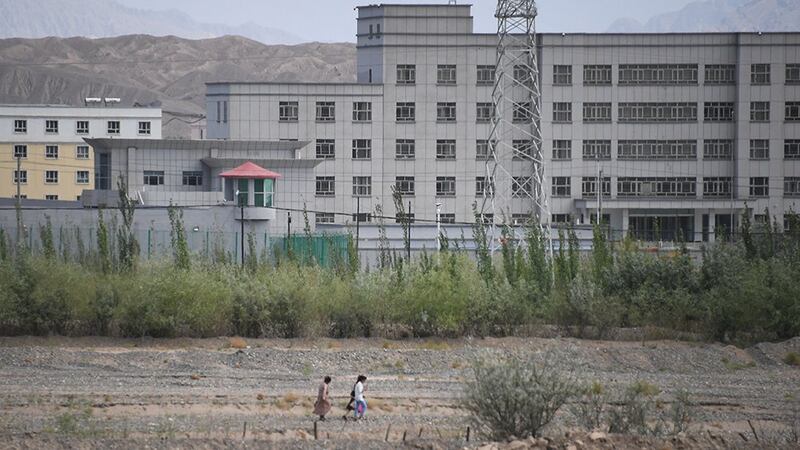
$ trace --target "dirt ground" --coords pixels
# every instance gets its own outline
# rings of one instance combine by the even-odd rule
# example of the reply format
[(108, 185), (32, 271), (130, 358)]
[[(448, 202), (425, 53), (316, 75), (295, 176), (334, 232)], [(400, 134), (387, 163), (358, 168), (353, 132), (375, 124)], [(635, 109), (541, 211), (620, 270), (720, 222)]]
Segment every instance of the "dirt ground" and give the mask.
[[(718, 344), (665, 341), (612, 342), (555, 338), (470, 339), (449, 341), (327, 340), (246, 340), (217, 339), (129, 340), (94, 338), (23, 338), (0, 338), (0, 448), (288, 448), (396, 448), (400, 446), (441, 449), (488, 446), (473, 428), (467, 443), (468, 418), (458, 404), (463, 381), (469, 374), (469, 364), (479, 357), (549, 358), (584, 382), (598, 381), (614, 391), (641, 380), (658, 386), (667, 405), (679, 389), (690, 393), (693, 423), (686, 434), (676, 437), (590, 436), (587, 431), (578, 431), (568, 413), (561, 414), (545, 434), (549, 441), (524, 441), (495, 445), (499, 448), (720, 448), (786, 445), (797, 420), (800, 368), (783, 362), (787, 352), (800, 353), (800, 338), (776, 344), (760, 344), (744, 349)], [(358, 422), (342, 420), (343, 408), (357, 374), (367, 374), (368, 419)], [(327, 421), (315, 424), (312, 408), (317, 386), (325, 374), (333, 377), (334, 408)]]

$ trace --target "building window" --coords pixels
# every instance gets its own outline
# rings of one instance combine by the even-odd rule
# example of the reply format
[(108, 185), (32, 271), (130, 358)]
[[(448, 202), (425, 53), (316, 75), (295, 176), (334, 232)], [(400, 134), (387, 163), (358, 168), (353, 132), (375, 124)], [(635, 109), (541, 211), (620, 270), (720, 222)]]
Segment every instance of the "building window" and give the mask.
[(456, 160), (456, 140), (436, 140), (436, 160)]
[(396, 122), (415, 122), (415, 102), (398, 102), (396, 105)]
[(396, 159), (415, 159), (415, 139), (397, 139), (396, 142)]
[(352, 214), (352, 221), (354, 222), (358, 222), (362, 223), (371, 222), (373, 216), (369, 213), (358, 213), (356, 214)]
[(800, 102), (785, 102), (785, 121), (800, 121)]
[(89, 171), (77, 171), (76, 174), (76, 183), (79, 184), (88, 184), (90, 178)]
[(80, 145), (76, 147), (76, 159), (89, 159), (89, 147), (84, 145)]
[(182, 171), (182, 185), (187, 186), (203, 186), (203, 171)]
[(120, 122), (118, 121), (108, 121), (107, 124), (107, 133), (109, 134), (116, 135), (120, 134)]
[(533, 191), (532, 186), (532, 181), (530, 177), (512, 177), (511, 189), (513, 197), (521, 198), (522, 197), (531, 196)]
[(496, 68), (494, 65), (477, 65), (477, 85), (482, 86), (489, 86), (494, 85), (495, 80)]
[(59, 175), (58, 171), (54, 170), (46, 170), (45, 173), (45, 183), (48, 184), (54, 184), (58, 183), (59, 179)]
[(59, 147), (56, 145), (46, 145), (45, 150), (45, 158), (48, 159), (58, 159), (59, 155)]
[(372, 192), (372, 176), (354, 176), (353, 179), (353, 196), (371, 196)]
[(705, 140), (703, 146), (703, 158), (707, 160), (731, 160), (733, 151), (733, 140), (711, 139), (713, 140)]
[(784, 159), (800, 159), (800, 140), (796, 139), (789, 140), (784, 140)]
[(318, 224), (331, 224), (335, 223), (335, 218), (334, 213), (315, 213), (315, 222)]
[(572, 219), (570, 214), (551, 214), (551, 223), (557, 227), (572, 224)]
[(18, 120), (14, 120), (14, 133), (27, 133), (27, 120), (23, 120), (17, 119)]
[(456, 85), (456, 65), (437, 65), (437, 84), (442, 85)]
[(316, 196), (325, 197), (331, 197), (335, 196), (335, 176), (316, 176)]
[(361, 160), (366, 160), (371, 159), (371, 139), (353, 139), (352, 142), (352, 159)]
[(298, 102), (294, 101), (283, 101), (279, 103), (279, 121), (284, 122), (295, 122), (299, 120), (299, 109)]
[(14, 148), (14, 158), (17, 159), (23, 159), (27, 158), (27, 145), (15, 145)]
[(518, 83), (523, 86), (528, 87), (532, 87), (532, 72), (531, 68), (525, 65), (515, 65), (513, 69), (513, 79)]
[(512, 226), (524, 226), (530, 223), (532, 219), (531, 214), (525, 213), (512, 213), (512, 218), (511, 222)]
[(440, 176), (436, 178), (435, 184), (436, 188), (436, 197), (442, 197), (446, 196), (448, 197), (456, 195), (456, 178), (447, 176)]
[(372, 102), (353, 102), (353, 121), (358, 122), (368, 122), (372, 121)]
[(612, 119), (611, 112), (611, 103), (583, 103), (583, 122), (601, 122), (610, 123)]
[(621, 123), (650, 122), (692, 122), (697, 121), (697, 103), (619, 103), (618, 120)]
[(751, 64), (751, 84), (756, 85), (766, 85), (770, 84), (771, 80), (771, 69), (770, 64)]
[(623, 160), (679, 160), (696, 159), (697, 155), (697, 142), (689, 140), (622, 140), (618, 142), (618, 159)]
[(491, 155), (491, 150), (490, 145), (488, 140), (476, 140), (476, 160), (483, 161), (490, 159)]
[(494, 191), (493, 186), (487, 181), (487, 177), (482, 176), (476, 177), (476, 181), (475, 186), (476, 186), (475, 193), (476, 197), (492, 197)]
[(59, 198), (59, 196), (55, 194), (46, 194), (45, 196), (45, 200), (56, 200), (56, 202)]
[(583, 84), (588, 86), (605, 85), (612, 85), (612, 65), (586, 65), (584, 68), (584, 75)]
[(476, 112), (476, 121), (479, 123), (484, 123), (491, 122), (492, 117), (494, 108), (492, 103), (477, 103)]
[(14, 170), (13, 175), (13, 183), (18, 184), (16, 183), (23, 184), (27, 184), (28, 179), (27, 176), (27, 170), (22, 170), (20, 171)]
[(512, 141), (512, 150), (513, 154), (512, 158), (515, 160), (529, 160), (533, 158), (533, 140), (516, 139)]
[(784, 177), (784, 197), (800, 197), (800, 177)]
[(494, 223), (494, 214), (488, 213), (479, 213), (475, 215), (475, 222), (477, 223), (481, 223), (485, 225), (490, 225)]
[(77, 121), (76, 124), (76, 134), (89, 134), (90, 127), (89, 125), (89, 121)]
[(569, 197), (571, 194), (571, 177), (552, 177), (552, 197)]
[(735, 84), (736, 76), (736, 65), (706, 65), (705, 70), (704, 83), (707, 85), (712, 85)]
[(416, 65), (397, 65), (397, 84), (402, 84), (411, 85), (415, 84), (416, 80)]
[(617, 197), (696, 197), (696, 179), (691, 177), (619, 177), (617, 183)]
[(335, 102), (316, 102), (316, 122), (335, 122)]
[(553, 122), (562, 123), (570, 123), (572, 120), (572, 104), (568, 102), (553, 102)]
[(769, 159), (769, 140), (763, 139), (751, 139), (750, 142), (750, 160), (765, 160)]
[[(597, 198), (597, 187), (598, 177), (582, 177), (582, 198)], [(611, 177), (604, 177), (602, 180), (602, 197), (611, 197)]]
[(45, 133), (51, 134), (55, 134), (59, 132), (59, 125), (58, 120), (46, 120), (45, 123)]
[(770, 106), (769, 102), (750, 102), (750, 122), (768, 122), (770, 119)]
[(139, 122), (138, 123), (138, 134), (141, 135), (151, 135), (151, 122), (147, 121), (141, 121)]
[(611, 140), (587, 140), (583, 141), (582, 156), (583, 160), (611, 160)]
[(553, 140), (553, 147), (552, 160), (570, 160), (572, 155), (571, 151), (572, 149), (572, 142), (569, 140)]
[(411, 176), (397, 176), (395, 182), (395, 191), (403, 196), (411, 196), (415, 195), (415, 177)]
[(800, 84), (800, 64), (787, 64), (785, 74), (785, 82), (789, 85), (793, 85)]
[(164, 171), (155, 171), (149, 170), (151, 171), (144, 171), (143, 176), (143, 184), (153, 186), (164, 185)]
[(439, 216), (439, 222), (443, 224), (455, 224), (455, 214), (453, 213), (440, 213)]
[(415, 214), (413, 213), (404, 213), (398, 212), (395, 218), (395, 222), (400, 224), (401, 223), (414, 223), (415, 221)]
[(730, 197), (731, 193), (732, 177), (703, 177), (703, 197)]
[(623, 85), (686, 85), (698, 83), (698, 66), (689, 64), (649, 64), (645, 65), (620, 65), (619, 70), (619, 79), (618, 84)]
[(437, 104), (437, 122), (456, 122), (456, 103), (449, 102), (445, 103), (441, 102)]
[(560, 86), (572, 86), (572, 65), (553, 65), (553, 85)]
[(758, 197), (769, 197), (769, 177), (751, 177), (750, 180), (749, 192), (751, 197), (757, 198)]
[(532, 122), (533, 112), (532, 102), (526, 102), (518, 103), (514, 102), (513, 105), (512, 119), (513, 123), (528, 123)]
[(704, 121), (710, 122), (733, 121), (735, 116), (735, 107), (733, 102), (706, 102), (704, 105)]
[(316, 159), (335, 159), (335, 141), (332, 139), (316, 139)]

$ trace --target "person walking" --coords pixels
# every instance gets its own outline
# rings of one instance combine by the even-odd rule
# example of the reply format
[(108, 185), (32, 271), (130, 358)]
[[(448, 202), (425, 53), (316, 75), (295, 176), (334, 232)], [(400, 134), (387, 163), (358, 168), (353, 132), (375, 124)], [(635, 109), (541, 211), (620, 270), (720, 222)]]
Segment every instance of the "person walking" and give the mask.
[(367, 377), (363, 375), (359, 375), (356, 383), (354, 387), (355, 410), (354, 415), (356, 420), (364, 418), (366, 414), (367, 408), (367, 404), (364, 393), (365, 389), (364, 383), (367, 381)]
[(332, 406), (329, 397), (329, 385), (331, 381), (331, 376), (325, 376), (323, 381), (318, 388), (318, 396), (314, 408), (314, 414), (319, 416), (321, 421), (326, 421), (325, 417), (330, 411)]

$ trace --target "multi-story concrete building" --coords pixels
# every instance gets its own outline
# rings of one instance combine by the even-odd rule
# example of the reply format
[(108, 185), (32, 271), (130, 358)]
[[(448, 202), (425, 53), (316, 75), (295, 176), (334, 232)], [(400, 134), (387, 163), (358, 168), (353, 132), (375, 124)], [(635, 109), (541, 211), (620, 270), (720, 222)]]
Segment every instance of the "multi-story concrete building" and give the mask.
[(93, 106), (78, 107), (59, 105), (0, 105), (0, 197), (16, 197), (18, 185), (21, 197), (31, 199), (74, 200), (79, 199), (83, 190), (95, 188), (94, 151), (83, 138), (122, 138), (161, 139), (162, 117), (161, 108), (119, 107), (109, 99), (109, 107), (103, 102), (92, 102)]
[[(643, 238), (711, 240), (716, 229), (734, 227), (746, 206), (761, 220), (767, 207), (779, 224), (789, 212), (800, 211), (800, 33), (710, 33), (702, 34), (547, 34), (537, 35), (541, 93), (541, 122), (546, 182), (552, 222), (590, 223), (599, 211), (617, 232), (632, 232)], [(218, 82), (207, 85), (208, 135), (210, 139), (311, 141), (301, 152), (304, 158), (321, 160), (315, 171), (315, 205), (317, 223), (344, 223), (342, 212), (370, 211), (380, 203), (387, 214), (394, 214), (392, 187), (400, 191), (417, 219), (434, 220), (437, 203), (441, 204), (442, 222), (474, 222), (472, 205), (483, 196), (489, 147), (497, 40), (494, 34), (475, 34), (469, 5), (374, 5), (359, 8), (357, 26), (358, 78), (355, 84)], [(511, 202), (510, 220), (522, 219), (532, 208), (521, 197)], [(530, 164), (510, 157), (504, 163), (514, 176), (530, 169)], [(512, 142), (524, 152), (528, 142)]]

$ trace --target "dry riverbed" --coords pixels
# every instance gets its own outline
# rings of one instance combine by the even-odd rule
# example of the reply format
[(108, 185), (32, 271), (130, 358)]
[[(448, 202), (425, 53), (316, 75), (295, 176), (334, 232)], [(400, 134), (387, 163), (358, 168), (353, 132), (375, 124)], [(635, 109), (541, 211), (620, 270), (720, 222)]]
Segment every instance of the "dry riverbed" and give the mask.
[[(478, 357), (509, 356), (539, 359), (548, 357), (586, 383), (597, 381), (614, 390), (640, 380), (658, 386), (666, 403), (676, 391), (686, 390), (693, 403), (693, 424), (686, 436), (659, 439), (624, 436), (591, 436), (575, 430), (568, 413), (561, 415), (547, 434), (551, 441), (518, 442), (514, 448), (555, 447), (640, 448), (654, 445), (664, 448), (729, 448), (774, 443), (789, 436), (796, 419), (797, 403), (791, 398), (800, 395), (800, 368), (783, 362), (788, 352), (800, 353), (800, 338), (776, 344), (761, 344), (745, 349), (717, 344), (664, 341), (615, 342), (552, 338), (471, 339), (450, 341), (324, 340), (246, 340), (215, 339), (131, 340), (92, 338), (24, 338), (0, 338), (0, 448), (129, 448), (156, 447), (207, 448), (232, 447), (263, 448), (395, 448), (404, 444), (421, 448), (459, 448), (485, 445), (471, 429), (471, 443), (465, 443), (468, 421), (458, 401), (471, 361)], [(368, 376), (369, 419), (357, 423), (342, 420), (343, 408), (355, 377), (361, 372)], [(333, 377), (334, 408), (328, 421), (317, 423), (317, 442), (314, 438), (313, 402), (318, 383), (325, 374)]]

